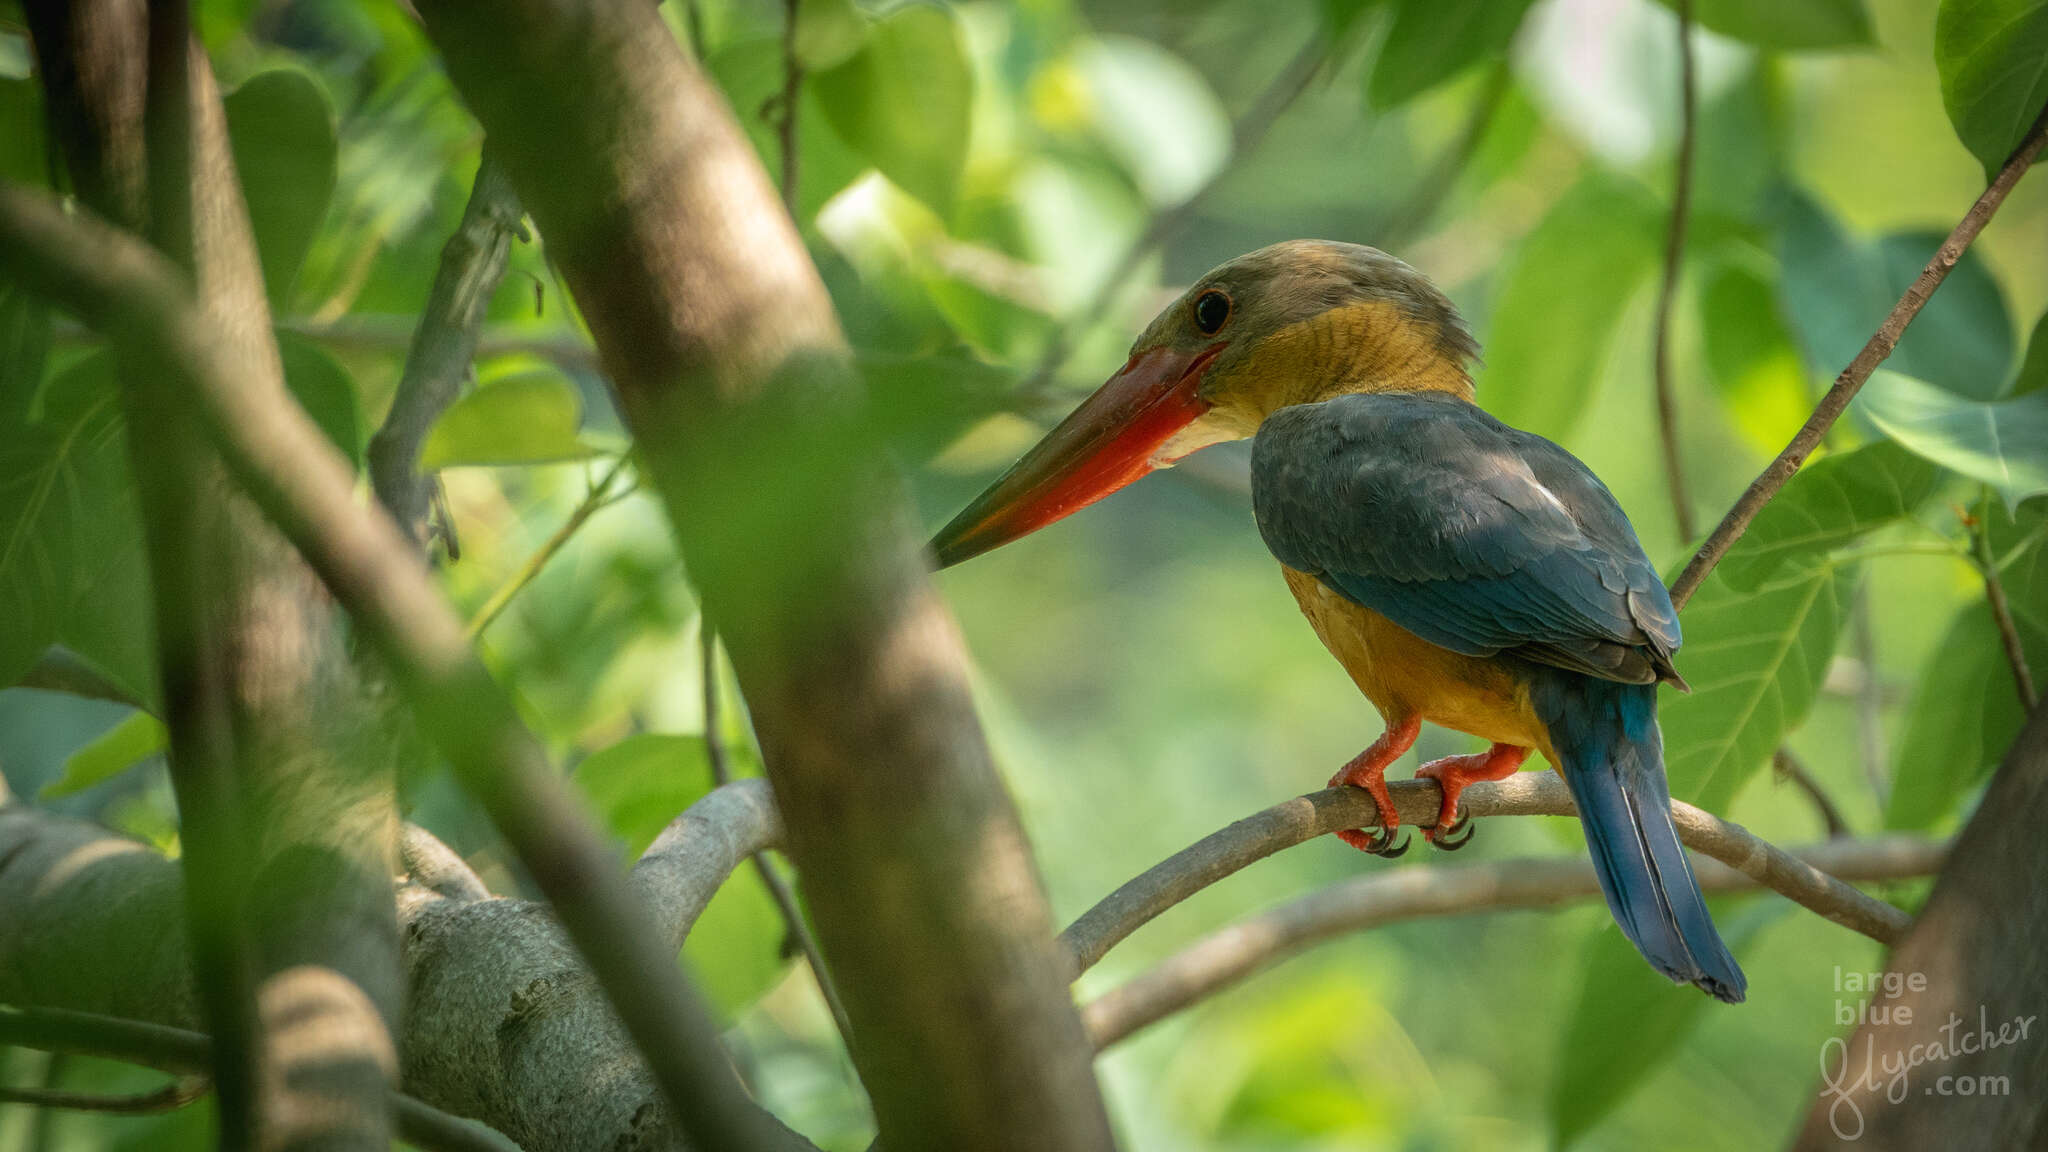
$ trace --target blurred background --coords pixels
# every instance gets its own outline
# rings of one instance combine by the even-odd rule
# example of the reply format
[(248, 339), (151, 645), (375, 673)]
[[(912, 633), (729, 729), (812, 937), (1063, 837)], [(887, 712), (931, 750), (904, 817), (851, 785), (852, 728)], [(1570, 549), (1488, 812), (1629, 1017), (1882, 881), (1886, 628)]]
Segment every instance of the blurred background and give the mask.
[[(1679, 127), (1677, 18), (1654, 0), (1386, 0), (1318, 5), (1237, 0), (1041, 0), (900, 5), (804, 0), (789, 44), (778, 0), (669, 0), (670, 28), (708, 66), (775, 173), (792, 111), (798, 221), (832, 290), (926, 524), (941, 523), (1105, 375), (1158, 306), (1216, 262), (1276, 240), (1309, 235), (1386, 247), (1444, 287), (1483, 341), (1480, 401), (1502, 418), (1559, 440), (1604, 477), (1667, 572), (1689, 555), (1667, 493), (1652, 383), (1652, 332)], [(1728, 1009), (1661, 982), (1629, 953), (1601, 905), (1406, 924), (1325, 944), (1111, 1049), (1099, 1069), (1128, 1149), (1755, 1148), (1783, 1143), (1814, 1097), (1822, 1041), (1838, 1033), (1836, 971), (1882, 967), (1876, 944), (1769, 896), (1717, 907), (1752, 981), (1749, 1004)], [(1214, 449), (1033, 537), (940, 577), (974, 654), (983, 714), (1062, 921), (1200, 835), (1322, 782), (1380, 731), (1378, 719), (1301, 619), (1254, 529), (1239, 446)], [(1933, 0), (1701, 0), (1693, 221), (1671, 326), (1683, 459), (1702, 531), (1782, 445), (1985, 183), (1986, 162), (1950, 123)], [(1953, 829), (2022, 716), (1969, 553), (1973, 524), (1988, 532), (2040, 676), (2048, 640), (2041, 501), (1908, 460), (1909, 509), (1763, 578), (1715, 577), (1685, 616), (1691, 698), (1665, 697), (1674, 790), (1787, 845), (1826, 837), (1818, 790), (1851, 833)], [(487, 657), (625, 846), (637, 849), (707, 785), (696, 606), (659, 507), (625, 473), (600, 489), (625, 441), (583, 331), (537, 236), (516, 245), (467, 394), (429, 439), (459, 547), (443, 578), (466, 613), (511, 594), (480, 634)], [(283, 325), (292, 386), (357, 460), (398, 379), (408, 337), (477, 169), (481, 137), (405, 7), (326, 0), (241, 0), (200, 6)], [(748, 1080), (772, 1110), (831, 1152), (865, 1148), (873, 1126), (829, 1018), (756, 877), (743, 869), (697, 929), (685, 957), (719, 1002)], [(2024, 403), (2048, 377), (2048, 179), (2022, 183), (1890, 363), (1958, 406)], [(176, 849), (175, 820), (154, 721), (121, 706), (17, 687), (0, 692), (0, 765), (13, 792)], [(1369, 870), (1445, 864), (1427, 849), (1382, 863), (1328, 839), (1278, 855), (1178, 906), (1112, 953), (1079, 987), (1092, 998), (1228, 921)], [(125, 1119), (0, 1109), (0, 1152), (205, 1147), (204, 1104), (164, 1117)], [(8, 177), (47, 183), (41, 114), (19, 10), (0, 3), (0, 160)], [(522, 884), (449, 780), (407, 780), (412, 816), (488, 866), (500, 892)], [(1584, 851), (1571, 821), (1491, 820), (1457, 862)], [(140, 593), (67, 642), (120, 682), (145, 635)], [(152, 1078), (90, 1061), (0, 1051), (10, 1080), (106, 1089)], [(1851, 413), (1829, 444), (1839, 452), (1885, 437), (1954, 468), (1953, 445), (1916, 443), (1896, 386), (1889, 410)], [(80, 329), (59, 327), (47, 375), (104, 371), (107, 356)], [(1464, 736), (1427, 730), (1421, 758), (1469, 750)], [(714, 720), (749, 760), (742, 705)], [(783, 96), (788, 49), (804, 68), (794, 105)], [(1771, 768), (1781, 743), (1811, 787)], [(1881, 892), (1912, 907), (1921, 884)]]

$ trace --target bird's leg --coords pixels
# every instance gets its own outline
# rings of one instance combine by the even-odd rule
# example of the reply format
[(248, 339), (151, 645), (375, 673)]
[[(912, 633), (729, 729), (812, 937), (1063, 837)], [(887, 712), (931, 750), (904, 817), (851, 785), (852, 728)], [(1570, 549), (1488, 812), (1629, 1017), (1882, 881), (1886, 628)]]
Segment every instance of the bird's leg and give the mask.
[(1437, 847), (1452, 851), (1462, 847), (1471, 839), (1471, 830), (1467, 827), (1462, 836), (1455, 835), (1464, 821), (1458, 814), (1460, 794), (1466, 785), (1478, 781), (1500, 780), (1516, 772), (1530, 754), (1530, 748), (1494, 743), (1486, 752), (1442, 758), (1424, 765), (1417, 773), (1417, 779), (1427, 778), (1437, 781), (1442, 791), (1442, 800), (1435, 827), (1424, 830), (1424, 836)]
[(1354, 829), (1338, 830), (1336, 835), (1347, 843), (1366, 852), (1391, 858), (1406, 851), (1406, 841), (1395, 847), (1399, 816), (1384, 779), (1385, 769), (1411, 747), (1419, 735), (1420, 717), (1410, 716), (1391, 724), (1383, 734), (1331, 778), (1330, 786), (1352, 786), (1364, 788), (1371, 796), (1378, 810), (1381, 827), (1377, 832)]

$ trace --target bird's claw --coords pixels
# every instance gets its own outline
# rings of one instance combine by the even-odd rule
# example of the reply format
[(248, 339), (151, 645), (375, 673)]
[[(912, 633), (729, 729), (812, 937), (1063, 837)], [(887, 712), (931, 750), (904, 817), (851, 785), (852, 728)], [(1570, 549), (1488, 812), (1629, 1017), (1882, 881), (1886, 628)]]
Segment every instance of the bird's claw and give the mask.
[(1360, 850), (1385, 859), (1394, 859), (1406, 854), (1412, 841), (1397, 828), (1391, 829), (1382, 828), (1369, 831), (1362, 829), (1343, 830), (1338, 833), (1340, 838)]
[(1442, 851), (1457, 851), (1470, 843), (1476, 832), (1476, 824), (1460, 807), (1456, 819), (1430, 830), (1427, 834), (1433, 846)]

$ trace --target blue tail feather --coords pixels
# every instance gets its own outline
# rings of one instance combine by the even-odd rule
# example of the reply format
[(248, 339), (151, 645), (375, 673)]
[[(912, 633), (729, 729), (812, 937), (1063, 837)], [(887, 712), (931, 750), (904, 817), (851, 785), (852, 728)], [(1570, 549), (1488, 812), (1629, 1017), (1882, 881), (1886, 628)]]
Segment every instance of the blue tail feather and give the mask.
[(1622, 684), (1545, 668), (1535, 677), (1535, 701), (1577, 806), (1601, 886), (1617, 924), (1651, 964), (1674, 981), (1692, 984), (1731, 1004), (1744, 999), (1746, 979), (1716, 930), (1669, 815), (1670, 795), (1663, 767), (1661, 737), (1655, 719), (1655, 685)]

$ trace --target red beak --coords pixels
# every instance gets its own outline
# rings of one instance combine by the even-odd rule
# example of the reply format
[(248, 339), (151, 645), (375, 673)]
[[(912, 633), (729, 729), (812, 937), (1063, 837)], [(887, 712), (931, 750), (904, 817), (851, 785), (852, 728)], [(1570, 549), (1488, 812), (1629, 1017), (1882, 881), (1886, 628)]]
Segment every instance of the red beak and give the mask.
[(1038, 530), (1114, 492), (1153, 470), (1156, 450), (1211, 407), (1196, 394), (1202, 375), (1225, 344), (1219, 343), (1193, 353), (1162, 347), (1139, 353), (993, 485), (951, 521), (930, 543), (939, 567), (950, 566)]

